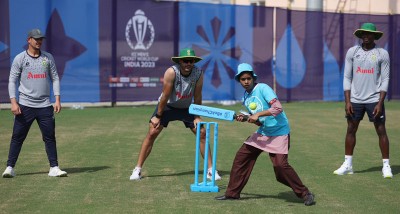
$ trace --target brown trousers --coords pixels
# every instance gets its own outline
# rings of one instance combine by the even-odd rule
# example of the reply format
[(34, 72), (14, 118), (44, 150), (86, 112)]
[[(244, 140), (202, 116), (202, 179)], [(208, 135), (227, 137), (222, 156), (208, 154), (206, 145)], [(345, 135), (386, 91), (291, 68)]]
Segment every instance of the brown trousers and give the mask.
[[(232, 167), (230, 174), (230, 179), (224, 196), (235, 198), (240, 198), (240, 194), (243, 189), (248, 181), (258, 156), (264, 151), (249, 145), (243, 144), (236, 154)], [(291, 188), (298, 198), (302, 198), (309, 192), (308, 188), (304, 185), (295, 171), (288, 163), (288, 154), (274, 154), (270, 153), (269, 155), (272, 162), (275, 174), (276, 179), (281, 183)]]

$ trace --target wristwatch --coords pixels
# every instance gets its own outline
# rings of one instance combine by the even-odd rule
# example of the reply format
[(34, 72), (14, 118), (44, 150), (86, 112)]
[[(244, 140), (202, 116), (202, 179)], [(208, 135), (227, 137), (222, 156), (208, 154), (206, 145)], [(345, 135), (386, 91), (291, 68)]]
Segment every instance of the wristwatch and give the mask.
[(155, 117), (159, 119), (161, 119), (162, 116), (157, 113), (156, 113)]

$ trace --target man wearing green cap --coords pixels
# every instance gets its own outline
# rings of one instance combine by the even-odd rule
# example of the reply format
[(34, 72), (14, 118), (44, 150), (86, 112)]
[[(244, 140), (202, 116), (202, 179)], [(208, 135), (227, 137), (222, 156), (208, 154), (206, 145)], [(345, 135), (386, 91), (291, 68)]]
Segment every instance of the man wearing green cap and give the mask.
[(348, 127), (345, 139), (345, 158), (344, 163), (333, 173), (338, 175), (353, 174), (353, 170), (352, 163), (353, 153), (356, 143), (356, 134), (361, 120), (363, 119), (365, 112), (367, 112), (369, 121), (374, 123), (374, 126), (379, 139), (379, 145), (383, 161), (382, 176), (385, 178), (392, 178), (393, 176), (389, 162), (389, 140), (386, 132), (385, 123), (385, 113), (384, 102), (388, 88), (389, 83), (390, 61), (388, 52), (385, 49), (377, 47), (374, 41), (382, 38), (383, 32), (376, 30), (376, 26), (372, 23), (364, 23), (361, 27), (354, 32), (354, 35), (362, 40), (362, 43), (349, 49), (346, 55), (343, 84), (345, 99), (345, 109)]
[[(149, 155), (152, 149), (154, 142), (163, 129), (167, 127), (169, 122), (177, 120), (183, 122), (186, 128), (190, 128), (193, 133), (196, 134), (196, 126), (202, 119), (198, 116), (189, 114), (188, 109), (192, 102), (201, 106), (202, 100), (203, 72), (197, 66), (193, 65), (203, 59), (197, 56), (192, 48), (186, 48), (181, 50), (178, 57), (172, 57), (171, 59), (175, 64), (167, 69), (164, 75), (163, 90), (158, 100), (158, 104), (149, 121), (149, 130), (142, 144), (137, 163), (130, 177), (130, 180), (141, 180), (141, 169), (146, 159)], [(205, 136), (205, 131), (203, 127), (201, 130), (201, 153), (204, 158)], [(212, 167), (211, 151), (208, 156), (208, 165)], [(208, 171), (207, 177), (210, 179), (212, 175), (211, 167)], [(220, 180), (221, 178), (216, 170), (215, 176), (215, 180)]]

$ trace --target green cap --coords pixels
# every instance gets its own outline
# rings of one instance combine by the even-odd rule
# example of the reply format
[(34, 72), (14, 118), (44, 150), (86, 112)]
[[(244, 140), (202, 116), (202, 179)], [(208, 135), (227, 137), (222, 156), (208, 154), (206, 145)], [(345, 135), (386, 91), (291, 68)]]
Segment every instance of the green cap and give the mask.
[(381, 38), (383, 34), (383, 32), (379, 31), (376, 30), (376, 28), (375, 24), (371, 23), (363, 23), (360, 29), (357, 29), (354, 33), (355, 36), (359, 38), (362, 38), (362, 33), (365, 32), (370, 32), (374, 34), (375, 40), (377, 40)]
[(189, 48), (185, 48), (180, 51), (179, 56), (175, 57), (171, 57), (171, 60), (176, 63), (179, 63), (179, 60), (182, 59), (186, 58), (190, 58), (194, 59), (195, 63), (196, 63), (203, 59), (197, 56), (196, 55), (193, 49)]

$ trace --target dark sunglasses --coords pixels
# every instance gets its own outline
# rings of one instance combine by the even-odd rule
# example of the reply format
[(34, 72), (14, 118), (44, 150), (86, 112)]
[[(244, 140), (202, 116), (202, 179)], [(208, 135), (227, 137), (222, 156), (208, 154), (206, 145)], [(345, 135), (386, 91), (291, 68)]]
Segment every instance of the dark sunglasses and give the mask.
[(193, 59), (182, 59), (183, 62), (187, 64), (189, 63), (193, 63), (196, 61)]
[(30, 37), (36, 41), (43, 41), (43, 38), (38, 38)]

